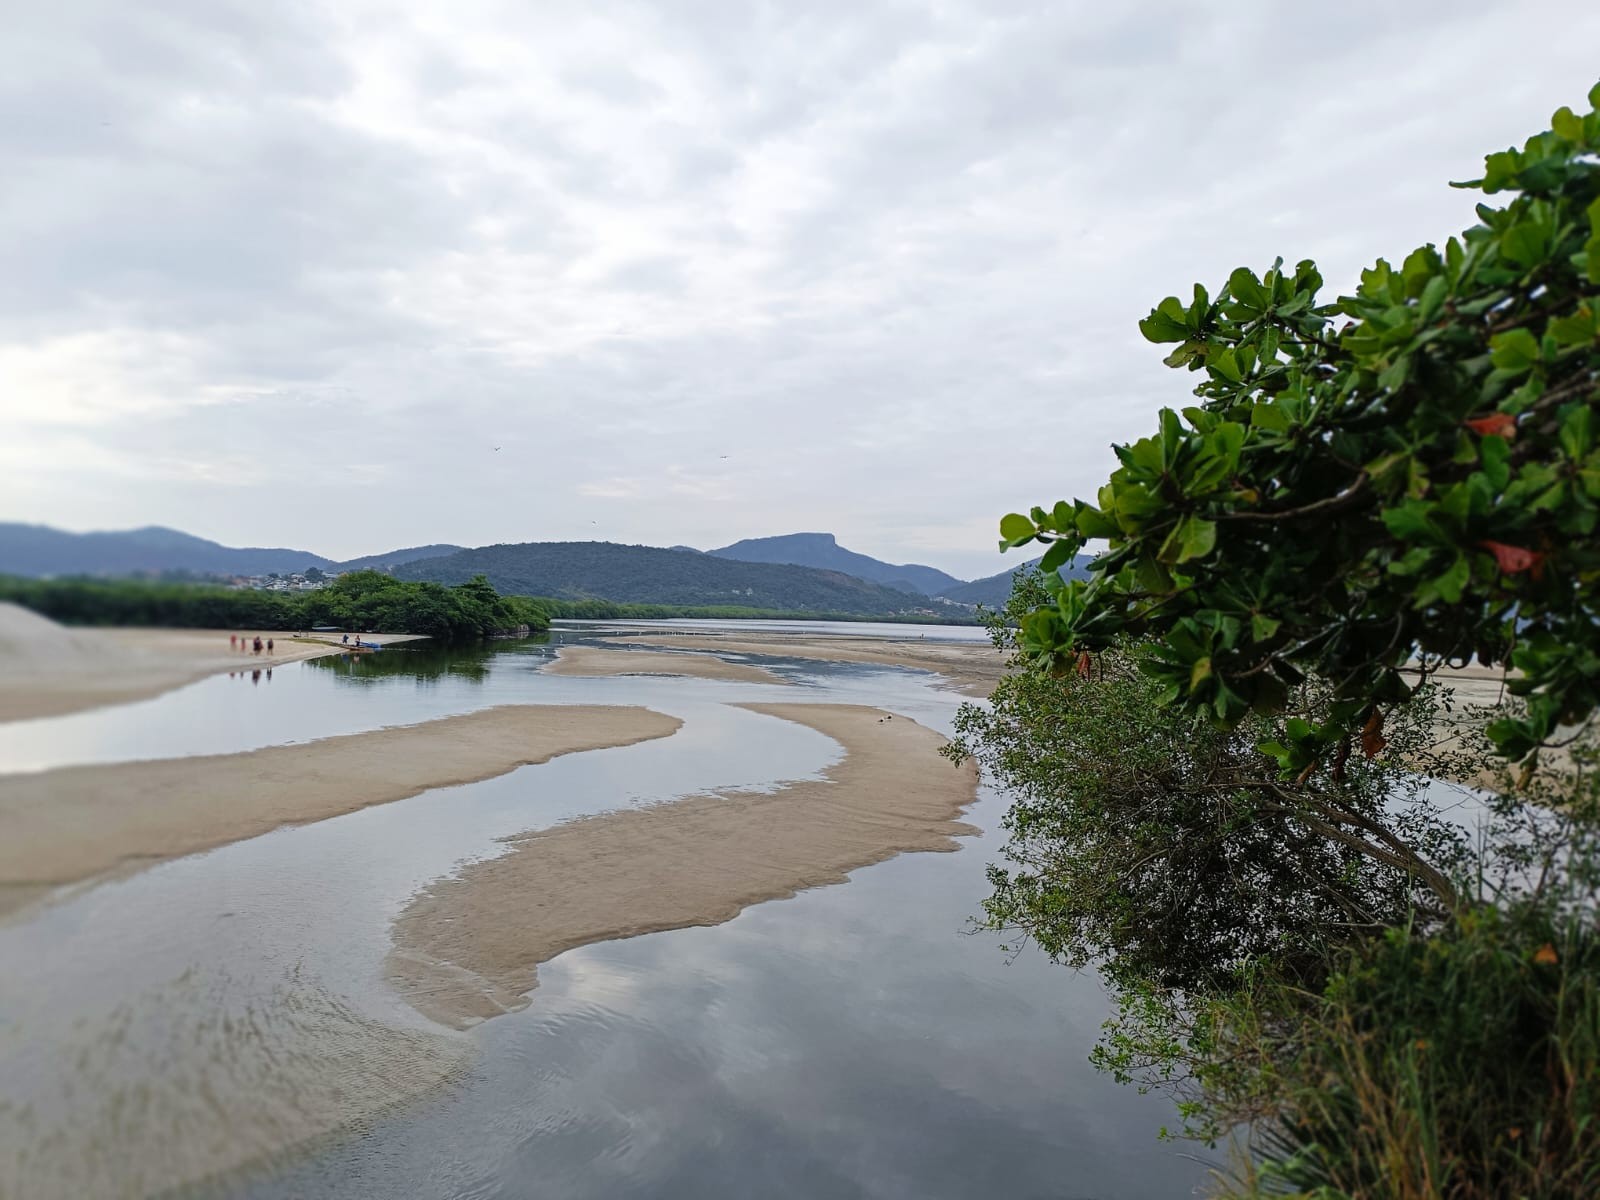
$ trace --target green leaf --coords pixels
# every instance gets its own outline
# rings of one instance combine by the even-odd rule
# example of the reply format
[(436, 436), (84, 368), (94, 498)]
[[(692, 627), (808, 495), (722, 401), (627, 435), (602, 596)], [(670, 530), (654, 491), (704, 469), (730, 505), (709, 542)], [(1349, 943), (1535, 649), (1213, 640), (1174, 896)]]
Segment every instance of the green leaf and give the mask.
[(1085, 538), (1099, 537), (1110, 538), (1121, 532), (1115, 520), (1099, 509), (1085, 505), (1077, 511), (1075, 521), (1078, 532)]
[(1441, 309), (1449, 291), (1449, 283), (1443, 275), (1436, 275), (1428, 281), (1419, 300), (1418, 317), (1419, 323), (1423, 325), (1431, 324)]
[(1189, 338), (1190, 332), (1185, 322), (1185, 309), (1176, 297), (1167, 297), (1139, 324), (1140, 330), (1147, 340), (1156, 343), (1184, 342)]
[(1257, 310), (1263, 310), (1269, 306), (1270, 299), (1264, 290), (1261, 283), (1249, 269), (1241, 267), (1231, 272), (1228, 283), (1228, 289), (1232, 296)]
[(1458, 554), (1450, 568), (1431, 582), (1432, 587), (1441, 599), (1450, 604), (1456, 604), (1460, 602), (1463, 590), (1470, 580), (1470, 563), (1465, 555)]
[(1212, 521), (1190, 516), (1180, 524), (1179, 549), (1176, 562), (1181, 563), (1206, 556), (1214, 549), (1216, 538), (1216, 524)]
[(1000, 520), (1000, 534), (1006, 542), (1015, 544), (1025, 542), (1033, 537), (1036, 525), (1027, 517), (1018, 513), (1009, 513)]
[(1219, 354), (1210, 356), (1207, 361), (1207, 366), (1216, 373), (1232, 383), (1239, 383), (1243, 378), (1234, 348), (1228, 347)]
[(1277, 632), (1282, 624), (1281, 620), (1268, 617), (1262, 614), (1253, 614), (1251, 620), (1252, 637), (1256, 642), (1264, 642), (1270, 640)]
[(1585, 458), (1593, 447), (1592, 416), (1592, 409), (1585, 404), (1573, 409), (1562, 422), (1559, 432), (1560, 443), (1568, 458), (1574, 461), (1579, 461)]
[(1491, 339), (1491, 361), (1496, 368), (1509, 371), (1524, 371), (1540, 360), (1541, 354), (1538, 342), (1527, 329), (1517, 328), (1498, 335)]
[(1048, 575), (1071, 559), (1073, 551), (1070, 543), (1063, 541), (1057, 541), (1052, 543), (1043, 556), (1037, 568)]
[(1600, 321), (1591, 307), (1585, 304), (1568, 316), (1552, 319), (1547, 328), (1548, 333), (1560, 347), (1580, 345), (1594, 341), (1600, 334)]
[(1479, 460), (1483, 472), (1494, 492), (1498, 493), (1505, 488), (1510, 476), (1510, 445), (1504, 438), (1497, 436), (1487, 436), (1481, 439), (1478, 449)]
[(1250, 423), (1252, 427), (1278, 433), (1287, 432), (1290, 423), (1288, 417), (1279, 405), (1268, 402), (1258, 402), (1252, 407)]
[(1554, 132), (1566, 140), (1577, 143), (1582, 143), (1584, 139), (1583, 121), (1576, 116), (1568, 106), (1562, 106), (1551, 117), (1551, 127)]

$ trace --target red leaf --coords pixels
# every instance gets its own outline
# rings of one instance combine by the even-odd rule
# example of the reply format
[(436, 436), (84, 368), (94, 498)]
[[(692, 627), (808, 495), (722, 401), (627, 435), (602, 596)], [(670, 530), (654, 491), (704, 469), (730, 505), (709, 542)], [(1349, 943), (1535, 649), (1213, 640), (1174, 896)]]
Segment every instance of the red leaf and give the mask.
[(1552, 944), (1547, 942), (1538, 949), (1533, 956), (1533, 962), (1542, 965), (1553, 965), (1559, 963), (1559, 956)]
[(1076, 661), (1076, 669), (1078, 677), (1083, 678), (1087, 677), (1090, 673), (1091, 659), (1088, 651), (1080, 651)]
[(1370, 714), (1361, 731), (1361, 739), (1363, 754), (1369, 760), (1373, 759), (1388, 743), (1382, 732), (1384, 720), (1381, 710), (1374, 708)]
[(1508, 574), (1514, 574), (1531, 569), (1538, 570), (1541, 566), (1545, 557), (1542, 553), (1490, 540), (1481, 540), (1478, 545), (1492, 554), (1501, 570)]
[(1513, 415), (1497, 412), (1485, 416), (1467, 420), (1463, 423), (1470, 429), (1482, 436), (1497, 436), (1510, 440), (1515, 437), (1517, 429), (1516, 419)]

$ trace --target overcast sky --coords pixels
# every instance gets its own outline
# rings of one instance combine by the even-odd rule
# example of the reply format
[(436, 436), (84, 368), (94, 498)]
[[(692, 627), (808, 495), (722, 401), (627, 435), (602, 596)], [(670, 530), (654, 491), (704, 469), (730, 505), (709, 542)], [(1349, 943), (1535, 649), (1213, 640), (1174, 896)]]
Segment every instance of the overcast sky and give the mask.
[(1004, 511), (1094, 491), (1114, 462), (1107, 446), (1151, 430), (1157, 406), (1184, 404), (1189, 382), (1138, 336), (1135, 322), (1160, 298), (1243, 265), (1315, 257), (1336, 291), (1377, 255), (1398, 256), (1470, 223), (1472, 198), (1445, 183), (1477, 175), (1483, 152), (1520, 141), (1600, 77), (1600, 3), (1456, 0), (1329, 4), (818, 0), (556, 3), (43, 0), (11, 7), (0, 53), (0, 517), (84, 529), (166, 524), (231, 544), (293, 545), (338, 558), (418, 543), (593, 539), (711, 547), (749, 536), (825, 529), (856, 550), (975, 576), (1001, 570), (994, 524)]

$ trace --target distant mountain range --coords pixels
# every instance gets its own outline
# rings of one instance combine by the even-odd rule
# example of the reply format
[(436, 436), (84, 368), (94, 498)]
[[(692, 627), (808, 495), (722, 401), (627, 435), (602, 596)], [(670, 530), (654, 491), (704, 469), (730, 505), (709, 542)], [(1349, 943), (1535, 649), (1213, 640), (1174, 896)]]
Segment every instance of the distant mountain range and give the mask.
[(873, 615), (891, 614), (930, 606), (929, 598), (919, 593), (895, 590), (847, 573), (786, 564), (741, 561), (698, 552), (600, 542), (558, 542), (497, 545), (402, 565), (393, 572), (398, 578), (455, 584), (482, 573), (501, 592), (572, 599), (598, 598), (620, 602), (683, 605), (736, 605), (760, 608)]
[[(77, 534), (37, 525), (0, 522), (0, 573), (26, 576), (176, 573), (222, 576), (299, 572), (313, 566), (328, 571), (380, 568), (403, 578), (455, 583), (485, 573), (499, 590), (518, 594), (684, 605), (725, 605), (866, 615), (883, 615), (944, 607), (946, 602), (999, 608), (1008, 596), (1014, 571), (1038, 562), (1020, 563), (987, 578), (966, 583), (931, 566), (885, 562), (841, 547), (832, 533), (802, 533), (744, 540), (706, 553), (684, 545), (666, 549), (599, 542), (535, 542), (468, 549), (447, 543), (405, 548), (343, 561), (292, 548), (234, 548), (164, 527)], [(1086, 576), (1086, 555), (1061, 571), (1068, 578)]]
[[(1035, 558), (1024, 562), (1018, 562), (1008, 569), (997, 574), (948, 589), (940, 594), (945, 598), (969, 605), (981, 604), (991, 609), (999, 609), (1005, 604), (1010, 594), (1015, 573), (1020, 570), (1036, 567), (1041, 559)], [(1064, 579), (1088, 579), (1088, 562), (1092, 556), (1079, 554), (1073, 562), (1058, 571)]]
[(882, 584), (893, 589), (930, 596), (945, 595), (950, 587), (959, 587), (963, 581), (935, 568), (916, 564), (894, 565), (840, 547), (832, 533), (798, 533), (787, 535), (743, 540), (707, 553), (717, 557), (755, 563), (789, 564), (835, 571)]
[(329, 571), (391, 566), (437, 554), (453, 553), (462, 547), (443, 545), (417, 547), (341, 562), (304, 550), (285, 548), (233, 548), (159, 525), (124, 531), (76, 534), (39, 525), (0, 522), (0, 573), (28, 576), (73, 575), (126, 575), (156, 572), (184, 572), (202, 575), (257, 575), (303, 571), (310, 566)]

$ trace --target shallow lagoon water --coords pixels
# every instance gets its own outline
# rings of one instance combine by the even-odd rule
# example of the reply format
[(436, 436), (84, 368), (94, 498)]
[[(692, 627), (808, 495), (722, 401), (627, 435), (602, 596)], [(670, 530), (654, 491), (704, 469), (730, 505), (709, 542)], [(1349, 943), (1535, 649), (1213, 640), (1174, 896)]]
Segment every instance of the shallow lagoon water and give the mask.
[[(751, 908), (730, 923), (581, 948), (546, 964), (529, 1009), (490, 1021), (462, 1038), (464, 1074), (373, 1119), (192, 1193), (219, 1196), (965, 1196), (979, 1194), (1132, 1197), (1188, 1195), (1204, 1171), (1154, 1135), (1172, 1110), (1095, 1074), (1085, 1059), (1108, 1005), (1097, 982), (1026, 955), (1009, 965), (993, 937), (962, 932), (984, 891), (983, 867), (997, 849), (992, 834), (952, 854), (911, 855), (855, 872), (850, 883)], [(726, 707), (729, 700), (829, 700), (879, 704), (943, 729), (959, 701), (921, 672), (783, 663), (804, 688), (640, 678), (572, 679), (538, 674), (543, 647), (512, 645), (426, 679), (402, 670), (404, 659), (281, 669), (270, 686), (219, 679), (55, 731), (81, 762), (212, 751), (377, 727), (507, 702), (644, 704), (686, 720), (675, 738), (584, 754), (237, 844), (103, 885), (0, 930), (0, 1063), (7, 1101), (35, 1130), (74, 1119), (87, 1091), (227, 1086), (251, 1055), (287, 1055), (305, 1036), (304, 997), (392, 1028), (428, 1029), (381, 981), (389, 922), (413, 891), (467, 860), (499, 852), (497, 838), (578, 815), (714, 789), (766, 786), (817, 773), (837, 757), (838, 746), (810, 730)], [(231, 702), (248, 718), (164, 734), (167, 725)], [(218, 1014), (258, 1014), (251, 1038), (232, 1043), (214, 1035)], [(969, 819), (993, 831), (1004, 803), (987, 793)], [(351, 1042), (341, 1014), (311, 1033)]]

